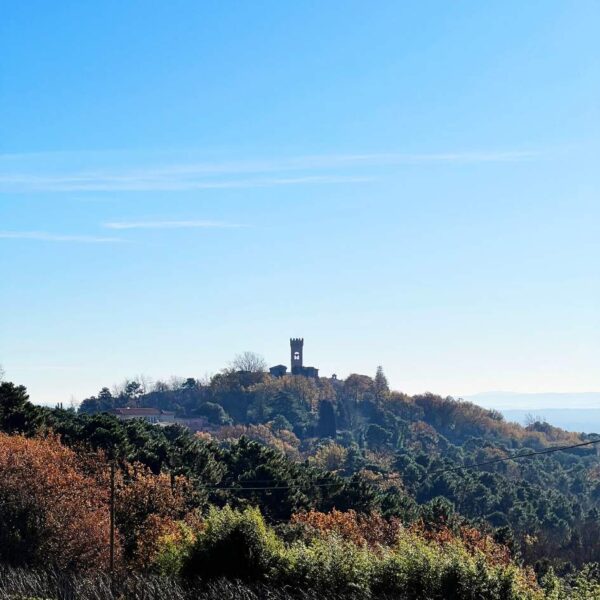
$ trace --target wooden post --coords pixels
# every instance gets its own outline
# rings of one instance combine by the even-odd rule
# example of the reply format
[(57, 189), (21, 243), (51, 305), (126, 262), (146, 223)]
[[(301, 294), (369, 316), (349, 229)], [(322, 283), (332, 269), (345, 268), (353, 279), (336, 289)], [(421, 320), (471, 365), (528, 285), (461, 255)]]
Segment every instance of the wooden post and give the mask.
[(113, 460), (111, 463), (110, 484), (110, 557), (109, 562), (111, 579), (113, 578), (114, 572), (114, 557), (115, 535), (115, 464)]

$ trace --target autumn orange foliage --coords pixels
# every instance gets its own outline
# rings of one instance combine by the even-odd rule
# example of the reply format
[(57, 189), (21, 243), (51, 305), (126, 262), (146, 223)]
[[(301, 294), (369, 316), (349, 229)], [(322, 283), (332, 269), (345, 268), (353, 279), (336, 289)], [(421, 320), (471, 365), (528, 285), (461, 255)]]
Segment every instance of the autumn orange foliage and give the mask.
[(416, 523), (409, 528), (410, 532), (441, 545), (456, 543), (457, 540), (461, 542), (470, 554), (476, 554), (478, 551), (484, 554), (488, 562), (493, 565), (508, 565), (511, 560), (511, 554), (509, 549), (505, 546), (496, 542), (491, 536), (472, 527), (466, 526), (461, 527), (457, 533), (455, 533), (447, 527), (439, 527), (433, 530), (424, 526), (422, 523)]
[(291, 522), (295, 524), (301, 524), (322, 535), (334, 534), (359, 546), (375, 549), (381, 546), (393, 546), (404, 528), (399, 519), (394, 518), (386, 519), (376, 512), (368, 515), (360, 514), (353, 510), (341, 511), (335, 509), (328, 513), (313, 511), (298, 513), (292, 516)]
[(126, 554), (139, 568), (143, 568), (153, 552), (160, 538), (177, 530), (176, 522), (188, 517), (189, 507), (193, 503), (194, 493), (190, 481), (183, 477), (172, 478), (165, 474), (154, 475), (146, 468), (140, 465), (125, 465), (124, 472), (120, 472), (117, 479), (116, 507), (118, 524), (123, 536)]
[(293, 432), (286, 430), (274, 431), (269, 425), (260, 424), (256, 425), (235, 425), (220, 427), (214, 434), (214, 438), (220, 441), (234, 441), (243, 436), (253, 440), (258, 441), (283, 453), (289, 458), (296, 459), (300, 457), (299, 449), (300, 441)]
[[(0, 433), (0, 505), (5, 523), (24, 522), (23, 515), (33, 515), (36, 548), (30, 548), (30, 555), (45, 566), (52, 565), (64, 569), (84, 569), (107, 568), (109, 559), (109, 504), (108, 487), (90, 472), (89, 465), (85, 468), (78, 456), (71, 450), (61, 445), (58, 439), (52, 436), (42, 439), (30, 439), (20, 436), (10, 436)], [(117, 544), (117, 557), (121, 551)], [(13, 515), (21, 515), (17, 520)]]
[(156, 515), (149, 515), (138, 532), (137, 541), (132, 563), (135, 568), (141, 571), (146, 571), (155, 569), (157, 557), (165, 547), (165, 542), (170, 542), (173, 547), (180, 547), (189, 541), (188, 537), (195, 539), (195, 535), (202, 530), (202, 521), (195, 513), (190, 513), (182, 520), (176, 520), (172, 518)]
[(463, 527), (456, 533), (446, 527), (436, 528), (433, 532), (421, 523), (417, 523), (405, 528), (399, 520), (394, 518), (385, 518), (376, 513), (365, 515), (352, 511), (339, 511), (335, 509), (328, 513), (314, 511), (299, 513), (292, 516), (292, 523), (304, 525), (314, 533), (325, 536), (334, 534), (360, 547), (367, 547), (372, 550), (384, 547), (394, 547), (402, 536), (415, 536), (441, 546), (449, 544), (461, 543), (470, 554), (482, 553), (490, 564), (506, 566), (511, 562), (511, 554), (507, 547), (494, 541), (492, 537), (472, 527)]

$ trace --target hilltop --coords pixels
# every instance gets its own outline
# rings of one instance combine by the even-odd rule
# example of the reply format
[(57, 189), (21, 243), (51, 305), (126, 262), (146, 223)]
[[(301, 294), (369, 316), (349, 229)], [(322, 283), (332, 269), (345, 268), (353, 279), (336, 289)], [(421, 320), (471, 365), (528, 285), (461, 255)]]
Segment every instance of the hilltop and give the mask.
[[(159, 384), (143, 392), (138, 382), (130, 382), (114, 394), (105, 389), (81, 404), (80, 412), (88, 414), (123, 406), (146, 406), (172, 411), (183, 421), (202, 418), (205, 425), (202, 437), (227, 444), (244, 436), (279, 450), (294, 461), (312, 464), (345, 476), (360, 475), (370, 481), (387, 480), (384, 488), (401, 490), (403, 495), (420, 505), (444, 500), (444, 509), (483, 526), (510, 531), (521, 554), (533, 564), (550, 556), (560, 570), (571, 562), (580, 564), (590, 551), (581, 547), (581, 540), (596, 523), (600, 483), (594, 444), (521, 460), (507, 460), (521, 453), (537, 452), (557, 446), (571, 446), (587, 442), (594, 436), (566, 431), (543, 422), (531, 422), (527, 427), (506, 421), (500, 412), (484, 409), (472, 403), (429, 394), (411, 396), (390, 389), (381, 367), (373, 377), (354, 373), (344, 380), (285, 374), (274, 376), (262, 369), (244, 370), (229, 368), (203, 383), (191, 378), (174, 385)], [(468, 466), (497, 459), (503, 460), (471, 470)]]
[[(106, 388), (83, 402), (78, 410), (35, 406), (29, 402), (25, 388), (3, 382), (0, 409), (0, 428), (14, 437), (46, 438), (42, 447), (15, 446), (11, 438), (0, 439), (8, 457), (15, 450), (45, 454), (58, 445), (86, 457), (91, 451), (118, 462), (129, 513), (121, 513), (122, 561), (155, 569), (167, 558), (154, 554), (167, 533), (182, 554), (176, 562), (177, 573), (221, 572), (206, 554), (194, 554), (193, 544), (216, 544), (193, 531), (213, 528), (217, 537), (256, 528), (264, 537), (264, 550), (275, 563), (266, 570), (283, 584), (290, 581), (285, 574), (294, 562), (294, 544), (315, 544), (314, 532), (327, 543), (327, 552), (338, 552), (332, 538), (345, 537), (358, 548), (376, 545), (361, 558), (337, 555), (330, 560), (353, 561), (361, 574), (360, 561), (379, 561), (377, 546), (391, 549), (409, 542), (426, 555), (439, 553), (439, 561), (456, 560), (447, 543), (458, 549), (466, 571), (478, 555), (491, 570), (485, 586), (503, 586), (493, 577), (509, 577), (500, 567), (514, 569), (516, 595), (498, 592), (497, 598), (538, 598), (548, 586), (571, 591), (548, 597), (573, 598), (583, 572), (593, 578), (593, 562), (600, 562), (600, 550), (594, 541), (600, 534), (600, 472), (593, 436), (566, 431), (537, 421), (525, 427), (506, 421), (500, 413), (467, 402), (431, 394), (409, 395), (390, 389), (381, 367), (372, 377), (355, 373), (344, 379), (268, 372), (260, 361), (251, 369), (228, 368), (203, 382), (190, 378), (148, 386), (133, 380), (112, 391)], [(172, 416), (171, 422), (148, 423), (144, 418), (124, 418), (142, 407), (144, 415), (164, 412)], [(445, 597), (445, 575), (431, 567), (437, 592), (413, 598)], [(169, 481), (174, 498), (141, 498)], [(364, 590), (377, 590), (378, 581), (363, 579)], [(364, 535), (374, 529), (382, 536), (368, 542)], [(229, 578), (241, 575), (235, 571), (221, 573)], [(245, 513), (249, 507), (257, 507), (261, 513)], [(107, 559), (97, 554), (98, 566)], [(166, 526), (170, 519), (183, 524)], [(217, 512), (228, 506), (235, 512)]]

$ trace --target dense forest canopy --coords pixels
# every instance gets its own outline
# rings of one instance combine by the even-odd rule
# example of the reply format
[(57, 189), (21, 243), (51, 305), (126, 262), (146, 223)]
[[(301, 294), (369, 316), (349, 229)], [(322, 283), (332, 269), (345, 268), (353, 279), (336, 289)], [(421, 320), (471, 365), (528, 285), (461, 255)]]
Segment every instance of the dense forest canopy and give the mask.
[[(106, 567), (105, 530), (100, 517), (88, 537), (81, 537), (75, 521), (64, 522), (63, 531), (73, 530), (70, 544), (57, 543), (58, 531), (33, 516), (41, 510), (48, 522), (81, 502), (101, 512), (106, 499), (106, 463), (114, 460), (118, 466), (118, 499), (119, 557), (127, 564), (160, 569), (171, 559), (178, 574), (214, 572), (217, 552), (232, 550), (222, 538), (253, 528), (262, 533), (266, 563), (255, 567), (285, 583), (294, 544), (315, 544), (331, 534), (349, 552), (347, 542), (367, 553), (361, 560), (379, 561), (367, 542), (354, 539), (361, 527), (390, 533), (376, 543), (393, 551), (410, 534), (418, 548), (445, 548), (444, 535), (462, 548), (464, 565), (468, 565), (475, 546), (487, 547), (486, 562), (492, 571), (499, 563), (523, 570), (518, 583), (531, 590), (554, 586), (575, 593), (583, 571), (587, 582), (593, 580), (600, 557), (600, 467), (595, 443), (595, 436), (567, 432), (536, 421), (525, 428), (505, 421), (500, 414), (465, 402), (428, 394), (411, 396), (391, 390), (381, 367), (373, 377), (353, 373), (344, 380), (287, 375), (275, 378), (264, 371), (264, 364), (247, 355), (241, 363), (202, 382), (192, 378), (153, 384), (131, 380), (117, 390), (104, 389), (82, 403), (78, 410), (31, 405), (25, 388), (8, 382), (1, 383), (0, 414), (0, 500), (23, 496), (19, 503), (0, 503), (0, 563), (43, 565), (49, 552), (62, 568)], [(107, 412), (127, 406), (173, 410), (181, 420), (203, 417), (207, 430), (195, 433), (179, 423), (159, 427), (140, 420), (121, 421)], [(52, 486), (67, 488), (68, 479), (80, 482), (61, 505), (46, 506), (43, 500)], [(24, 492), (6, 470), (9, 455), (20, 456), (21, 475), (36, 482)], [(58, 470), (41, 475), (43, 456), (52, 455)], [(370, 594), (380, 585), (375, 578), (363, 584)], [(242, 572), (222, 572), (224, 577), (243, 578)], [(81, 521), (95, 518), (86, 512)]]

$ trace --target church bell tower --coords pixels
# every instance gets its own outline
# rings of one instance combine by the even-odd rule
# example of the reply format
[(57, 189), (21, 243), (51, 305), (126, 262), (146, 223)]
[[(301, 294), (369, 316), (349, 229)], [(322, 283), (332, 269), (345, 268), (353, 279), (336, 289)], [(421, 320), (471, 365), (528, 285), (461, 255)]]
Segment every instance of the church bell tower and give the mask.
[(292, 374), (297, 375), (302, 373), (303, 367), (303, 345), (304, 341), (303, 338), (290, 338), (291, 356), (291, 370)]

